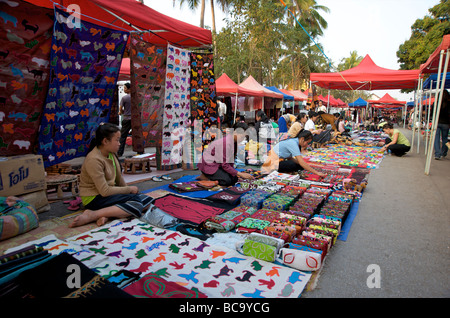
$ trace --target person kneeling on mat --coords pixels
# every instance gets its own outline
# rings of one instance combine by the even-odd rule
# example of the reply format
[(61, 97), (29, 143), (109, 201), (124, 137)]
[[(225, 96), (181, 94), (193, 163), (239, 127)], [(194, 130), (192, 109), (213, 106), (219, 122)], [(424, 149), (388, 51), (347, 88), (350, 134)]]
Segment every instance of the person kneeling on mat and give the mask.
[(410, 142), (398, 129), (394, 129), (392, 123), (386, 123), (383, 127), (384, 132), (390, 136), (385, 139), (385, 145), (380, 151), (390, 150), (392, 154), (400, 157), (406, 154), (410, 149)]
[(299, 170), (306, 170), (322, 177), (326, 177), (326, 174), (317, 171), (308, 164), (302, 157), (301, 148), (305, 148), (312, 142), (313, 136), (311, 132), (307, 130), (302, 130), (296, 138), (292, 138), (280, 141), (270, 152), (266, 160), (261, 169), (263, 174), (268, 174), (276, 170), (281, 173), (297, 172)]
[(234, 161), (237, 151), (237, 145), (243, 141), (245, 137), (244, 131), (248, 129), (248, 125), (244, 123), (240, 122), (235, 125), (235, 132), (224, 137), (213, 141), (203, 153), (201, 162), (198, 163), (197, 167), (202, 173), (200, 179), (205, 180), (218, 181), (220, 186), (229, 186), (233, 185), (238, 181), (238, 177), (245, 179), (253, 179), (253, 176), (244, 172), (238, 172), (234, 167)]

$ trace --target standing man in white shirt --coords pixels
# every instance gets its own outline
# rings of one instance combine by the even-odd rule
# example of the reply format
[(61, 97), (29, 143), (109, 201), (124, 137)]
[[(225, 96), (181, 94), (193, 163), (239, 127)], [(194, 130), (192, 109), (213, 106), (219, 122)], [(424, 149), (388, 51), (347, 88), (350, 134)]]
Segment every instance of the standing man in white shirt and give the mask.
[(224, 115), (226, 114), (227, 110), (226, 104), (219, 100), (217, 100), (218, 108), (218, 112), (220, 121), (219, 125), (219, 129), (221, 128), (222, 124), (224, 121)]

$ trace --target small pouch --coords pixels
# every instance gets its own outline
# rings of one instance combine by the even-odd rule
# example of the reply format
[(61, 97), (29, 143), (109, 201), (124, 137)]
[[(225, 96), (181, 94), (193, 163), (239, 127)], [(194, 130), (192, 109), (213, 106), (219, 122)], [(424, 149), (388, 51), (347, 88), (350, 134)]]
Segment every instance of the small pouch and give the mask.
[(243, 243), (241, 242), (236, 244), (236, 249), (243, 254), (249, 256), (262, 260), (269, 262), (274, 262), (277, 256), (277, 251), (275, 246), (268, 245), (263, 243), (254, 241), (247, 238)]
[(242, 221), (246, 218), (250, 216), (247, 212), (241, 212), (233, 210), (228, 211), (223, 213), (219, 215), (214, 216), (207, 220), (205, 223), (206, 228), (211, 230), (215, 230), (219, 232), (228, 232), (234, 229), (236, 225)]
[(264, 229), (260, 231), (260, 233), (273, 237), (281, 239), (285, 241), (286, 242), (290, 242), (297, 232), (296, 228), (292, 226), (288, 226), (278, 223), (271, 223), (269, 226)]
[(269, 226), (271, 222), (264, 220), (257, 219), (250, 217), (248, 217), (236, 225), (236, 232), (253, 232), (257, 230), (262, 230)]
[(281, 248), (279, 254), (279, 258), (276, 259), (287, 266), (303, 271), (315, 271), (321, 268), (321, 254), (313, 252), (296, 249), (288, 248)]
[(247, 239), (276, 247), (277, 252), (278, 254), (279, 249), (282, 248), (285, 243), (285, 241), (279, 238), (277, 238), (254, 232), (255, 233), (250, 233), (247, 237)]
[(312, 238), (300, 235), (300, 236), (295, 237), (290, 244), (293, 244), (310, 248), (321, 251), (322, 260), (322, 262), (328, 251), (328, 244), (325, 242), (315, 238)]

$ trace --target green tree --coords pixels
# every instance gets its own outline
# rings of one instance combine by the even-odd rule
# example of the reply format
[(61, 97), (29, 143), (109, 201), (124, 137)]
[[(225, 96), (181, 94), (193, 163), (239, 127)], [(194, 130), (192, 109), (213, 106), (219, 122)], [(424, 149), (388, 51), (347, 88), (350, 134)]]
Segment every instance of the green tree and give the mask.
[[(247, 76), (251, 75), (262, 84), (298, 89), (304, 81), (308, 81), (310, 72), (326, 71), (326, 60), (321, 56), (320, 51), (313, 43), (310, 38), (296, 22), (292, 15), (288, 14), (281, 2), (277, 0), (266, 1), (248, 0), (234, 0), (230, 10), (230, 17), (227, 21), (227, 26), (217, 36), (216, 74), (225, 72), (238, 83)], [(296, 1), (295, 5), (301, 6), (303, 11), (299, 11), (295, 8), (290, 0), (285, 0), (289, 8), (298, 15), (303, 26), (314, 39), (322, 33), (322, 29), (327, 23), (311, 10), (307, 11), (303, 6), (308, 5), (316, 5), (315, 0)], [(323, 7), (318, 6), (313, 8), (319, 10)]]
[(400, 64), (400, 69), (418, 69), (428, 58), (431, 53), (433, 53), (437, 46), (441, 43), (443, 36), (450, 33), (450, 23), (449, 19), (450, 11), (450, 1), (446, 0), (441, 0), (440, 3), (429, 9), (429, 15), (427, 15), (422, 19), (417, 19), (411, 27), (411, 37), (402, 44), (401, 44), (397, 53), (398, 61)]

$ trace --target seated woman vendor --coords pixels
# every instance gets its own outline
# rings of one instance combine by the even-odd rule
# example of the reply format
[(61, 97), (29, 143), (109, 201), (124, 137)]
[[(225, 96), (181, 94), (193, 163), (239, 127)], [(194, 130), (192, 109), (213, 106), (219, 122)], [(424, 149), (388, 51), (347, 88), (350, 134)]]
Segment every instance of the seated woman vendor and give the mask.
[(262, 167), (262, 174), (268, 174), (276, 170), (281, 173), (297, 172), (299, 170), (306, 170), (322, 177), (326, 176), (325, 174), (317, 171), (310, 166), (302, 157), (302, 148), (306, 148), (308, 144), (312, 142), (313, 136), (311, 132), (307, 130), (302, 130), (296, 138), (292, 138), (281, 141), (271, 150), (265, 162)]
[(237, 145), (244, 140), (245, 136), (244, 131), (249, 127), (244, 123), (237, 123), (235, 126), (235, 130), (233, 134), (229, 134), (222, 138), (213, 141), (203, 153), (201, 162), (197, 165), (200, 171), (202, 172), (201, 179), (205, 180), (218, 181), (220, 186), (230, 186), (235, 184), (239, 177), (245, 179), (253, 179), (253, 176), (244, 172), (238, 172), (234, 167), (234, 161), (237, 151)]
[(98, 128), (95, 136), (91, 143), (91, 150), (86, 157), (81, 169), (79, 190), (82, 201), (86, 209), (82, 214), (76, 217), (69, 227), (76, 227), (92, 222), (96, 222), (98, 226), (105, 224), (109, 218), (122, 218), (131, 216), (140, 217), (146, 206), (151, 202), (152, 198), (139, 193), (137, 186), (127, 186), (121, 173), (121, 167), (116, 154), (119, 149), (120, 143), (120, 130), (118, 126), (107, 123), (102, 123)]
[(410, 150), (411, 146), (409, 141), (398, 129), (394, 129), (392, 123), (387, 123), (383, 125), (383, 131), (390, 136), (385, 140), (385, 145), (380, 151), (390, 150), (392, 154), (400, 157), (406, 154)]

